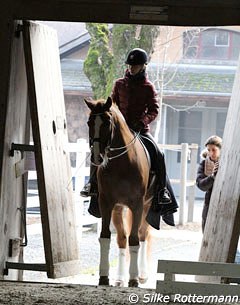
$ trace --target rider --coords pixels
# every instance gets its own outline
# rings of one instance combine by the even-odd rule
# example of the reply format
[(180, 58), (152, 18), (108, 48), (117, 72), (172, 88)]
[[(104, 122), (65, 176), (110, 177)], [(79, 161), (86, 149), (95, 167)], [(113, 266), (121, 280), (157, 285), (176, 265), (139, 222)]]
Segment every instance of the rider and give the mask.
[[(123, 78), (116, 80), (112, 93), (112, 99), (117, 104), (125, 119), (130, 129), (136, 132), (139, 132), (142, 140), (150, 152), (152, 165), (151, 166), (156, 175), (156, 181), (157, 189), (153, 201), (154, 204), (167, 204), (171, 202), (170, 196), (166, 186), (166, 172), (164, 156), (158, 147), (149, 131), (150, 130), (149, 125), (157, 116), (159, 111), (159, 106), (157, 98), (157, 93), (152, 83), (148, 79), (146, 73), (146, 67), (148, 59), (147, 53), (143, 49), (135, 48), (130, 51), (127, 56), (126, 63), (128, 67)], [(82, 196), (94, 195), (96, 188), (96, 178), (95, 171), (92, 167), (90, 178), (91, 176), (90, 182), (86, 184), (81, 192)]]

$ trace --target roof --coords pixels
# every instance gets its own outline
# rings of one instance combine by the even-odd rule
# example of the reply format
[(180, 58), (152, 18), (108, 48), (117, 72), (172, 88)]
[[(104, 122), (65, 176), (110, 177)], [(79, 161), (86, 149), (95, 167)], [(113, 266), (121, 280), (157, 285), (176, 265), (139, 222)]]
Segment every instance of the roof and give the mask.
[[(168, 65), (164, 67), (164, 95), (184, 95), (188, 94), (201, 96), (202, 95), (229, 96), (231, 95), (236, 70), (236, 66), (224, 66), (202, 65), (196, 65), (176, 64), (174, 65)], [(158, 90), (159, 84), (157, 74), (159, 69), (156, 64), (149, 65), (148, 71), (149, 77), (154, 83)]]
[(61, 58), (69, 54), (69, 53), (73, 53), (76, 49), (79, 49), (83, 47), (88, 43), (89, 43), (90, 37), (89, 33), (87, 32), (85, 23), (75, 22), (66, 22), (44, 21), (39, 21), (39, 22), (56, 30), (57, 32), (58, 38), (59, 50)]
[[(236, 71), (236, 67), (232, 66), (193, 65), (180, 64), (178, 65), (169, 65), (164, 67), (165, 70), (164, 75), (164, 96), (181, 95), (194, 95), (199, 96), (203, 95), (216, 96), (223, 96), (230, 97)], [(91, 83), (84, 73), (83, 68), (83, 60), (69, 59), (62, 59), (61, 64), (64, 90), (81, 92), (84, 94), (91, 93)], [(160, 87), (159, 76), (161, 69), (156, 63), (150, 63), (148, 66), (148, 74), (149, 78), (155, 85), (158, 92)]]
[(59, 46), (60, 47), (68, 43), (87, 32), (86, 28), (85, 23), (75, 22), (64, 22), (46, 21), (38, 21), (41, 23), (55, 29), (57, 31)]
[(62, 59), (64, 60), (61, 60), (61, 66), (63, 85), (64, 91), (73, 91), (80, 92), (83, 94), (87, 94), (92, 92), (91, 85), (90, 81), (89, 80), (85, 74), (83, 70), (83, 60), (66, 59)]

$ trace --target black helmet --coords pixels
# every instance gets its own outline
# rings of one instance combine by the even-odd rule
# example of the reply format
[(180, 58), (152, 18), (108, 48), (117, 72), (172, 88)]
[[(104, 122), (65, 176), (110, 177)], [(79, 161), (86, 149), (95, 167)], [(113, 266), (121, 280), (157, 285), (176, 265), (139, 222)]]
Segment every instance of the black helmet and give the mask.
[(148, 58), (146, 51), (140, 48), (134, 48), (128, 53), (127, 58), (125, 62), (126, 64), (131, 65), (138, 65), (147, 64)]

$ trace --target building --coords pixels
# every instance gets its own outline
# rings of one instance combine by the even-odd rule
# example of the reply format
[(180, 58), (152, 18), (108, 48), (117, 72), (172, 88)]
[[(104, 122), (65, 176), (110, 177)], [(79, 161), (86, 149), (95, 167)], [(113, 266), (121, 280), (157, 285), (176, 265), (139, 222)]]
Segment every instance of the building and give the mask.
[[(169, 144), (194, 143), (199, 144), (199, 156), (198, 161), (200, 161), (200, 152), (204, 145), (205, 139), (214, 133), (222, 137), (238, 59), (240, 44), (240, 36), (239, 27), (198, 28), (168, 27), (161, 27), (159, 38), (148, 68), (149, 77), (156, 87), (162, 99), (161, 128), (159, 134), (152, 130), (159, 143)], [(69, 141), (74, 142), (81, 137), (86, 138), (88, 130), (85, 121), (88, 110), (82, 99), (92, 97), (91, 85), (83, 70), (83, 62), (87, 52), (90, 37), (82, 24), (65, 25), (65, 33), (75, 31), (75, 36), (70, 34), (71, 40), (67, 41), (61, 33), (64, 28), (62, 23), (60, 29), (58, 23), (47, 23), (55, 27), (60, 34), (60, 50), (62, 73), (69, 134)], [(169, 176), (173, 178), (179, 178), (180, 172), (180, 153), (176, 151), (165, 151), (167, 168)], [(178, 194), (178, 187), (174, 186), (177, 194)], [(202, 192), (198, 191), (198, 196), (202, 196)]]

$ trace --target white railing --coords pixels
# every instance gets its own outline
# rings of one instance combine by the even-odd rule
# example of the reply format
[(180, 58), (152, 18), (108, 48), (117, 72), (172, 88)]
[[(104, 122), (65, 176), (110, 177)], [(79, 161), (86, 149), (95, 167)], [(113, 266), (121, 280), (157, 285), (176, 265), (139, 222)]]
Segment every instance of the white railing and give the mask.
[[(179, 145), (166, 145), (159, 144), (159, 148), (162, 150), (169, 150), (181, 152), (181, 165), (179, 179), (174, 179), (170, 177), (170, 182), (173, 184), (180, 184), (179, 209), (179, 224), (183, 224), (185, 221), (185, 214), (187, 214), (187, 222), (192, 222), (193, 218), (195, 194), (195, 183), (197, 167), (197, 162), (198, 144), (191, 144), (183, 143)], [(90, 198), (84, 198), (80, 196), (80, 192), (86, 182), (85, 180), (90, 174), (90, 168), (87, 164), (90, 155), (89, 144), (85, 139), (78, 139), (76, 143), (68, 143), (66, 149), (70, 153), (76, 153), (76, 166), (72, 168), (72, 178), (74, 181), (75, 189), (74, 193), (75, 199), (76, 215), (78, 226), (81, 227), (85, 225), (96, 224), (99, 230), (99, 226), (100, 220), (90, 215), (87, 211), (88, 203), (89, 205)], [(33, 156), (29, 155), (27, 160), (31, 160), (31, 164), (33, 164)], [(188, 187), (188, 205), (186, 207), (187, 189)], [(189, 165), (189, 180), (187, 177), (187, 168)], [(36, 172), (32, 172), (31, 176), (34, 174), (36, 178)], [(31, 170), (29, 168), (25, 170)]]
[[(181, 152), (181, 158), (180, 179), (174, 179), (170, 178), (171, 184), (180, 184), (179, 212), (179, 224), (184, 224), (185, 214), (186, 207), (187, 209), (187, 222), (192, 222), (193, 220), (194, 203), (195, 197), (195, 183), (197, 166), (197, 162), (198, 144), (191, 144), (183, 143), (178, 145), (166, 145), (159, 144), (160, 149), (165, 150), (172, 150)], [(76, 167), (73, 171), (73, 175), (75, 178), (75, 192), (77, 196), (80, 192), (80, 191), (84, 185), (86, 176), (89, 176), (90, 168), (86, 164), (87, 156), (89, 156), (89, 145), (85, 139), (80, 139), (75, 143), (69, 143), (68, 152), (76, 152)], [(187, 169), (189, 160), (190, 160), (189, 167), (189, 180), (187, 177)], [(186, 205), (187, 191), (188, 187), (188, 208)]]

